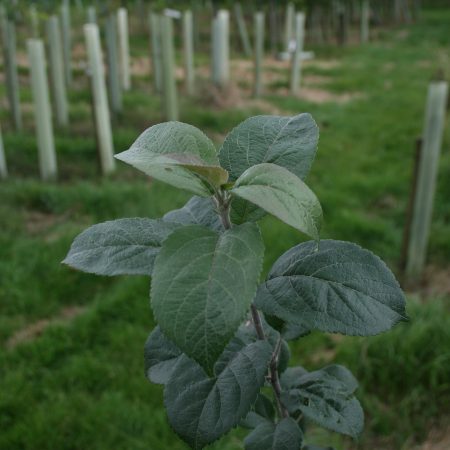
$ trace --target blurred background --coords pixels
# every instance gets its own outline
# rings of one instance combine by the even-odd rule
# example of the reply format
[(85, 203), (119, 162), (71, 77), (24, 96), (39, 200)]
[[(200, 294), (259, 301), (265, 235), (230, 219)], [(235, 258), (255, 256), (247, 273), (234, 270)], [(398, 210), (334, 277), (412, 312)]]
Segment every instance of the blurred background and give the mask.
[[(91, 224), (122, 217), (157, 217), (184, 204), (191, 196), (155, 181), (119, 162), (112, 164), (110, 155), (125, 150), (146, 127), (174, 118), (199, 127), (219, 146), (228, 132), (247, 117), (258, 114), (287, 115), (310, 112), (319, 125), (321, 135), (316, 161), (307, 181), (322, 203), (325, 215), (322, 237), (354, 241), (385, 259), (406, 290), (410, 320), (384, 335), (361, 339), (314, 333), (292, 345), (293, 362), (312, 370), (330, 363), (346, 364), (360, 381), (358, 395), (366, 414), (365, 432), (358, 443), (312, 427), (309, 432), (317, 444), (333, 444), (337, 449), (442, 450), (450, 449), (450, 130), (447, 109), (447, 84), (450, 74), (450, 3), (445, 0), (240, 1), (131, 1), (97, 0), (45, 1), (5, 0), (0, 3), (1, 51), (0, 126), (0, 450), (93, 449), (187, 449), (167, 425), (160, 387), (146, 382), (143, 365), (143, 345), (154, 324), (148, 298), (149, 282), (145, 277), (102, 278), (74, 271), (60, 264), (76, 235)], [(268, 216), (260, 223), (266, 244), (265, 271), (284, 251), (305, 238), (295, 230)], [(242, 449), (243, 431), (236, 430), (211, 447), (218, 450)]]

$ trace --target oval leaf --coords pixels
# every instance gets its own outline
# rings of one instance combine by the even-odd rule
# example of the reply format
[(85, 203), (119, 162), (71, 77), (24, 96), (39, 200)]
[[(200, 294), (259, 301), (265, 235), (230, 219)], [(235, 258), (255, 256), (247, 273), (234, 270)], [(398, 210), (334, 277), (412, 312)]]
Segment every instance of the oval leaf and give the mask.
[(85, 272), (111, 276), (124, 274), (137, 275), (151, 275), (155, 258), (159, 251), (164, 240), (176, 229), (181, 225), (145, 218), (128, 218), (104, 222), (88, 228), (75, 238), (68, 254), (62, 263)]
[(274, 164), (264, 163), (252, 167), (242, 174), (231, 191), (235, 195), (245, 199), (259, 206), (288, 224), (315, 239), (319, 239), (319, 234), (322, 217), (322, 209), (316, 196), (302, 180), (287, 170)]
[(182, 357), (182, 353), (180, 349), (163, 335), (158, 325), (149, 336), (145, 344), (144, 353), (145, 372), (148, 379), (152, 382), (158, 384), (165, 384), (167, 383), (178, 360)]
[(179, 188), (188, 190), (202, 196), (210, 196), (214, 189), (226, 183), (228, 179), (227, 171), (220, 167), (214, 145), (211, 140), (198, 129), (190, 125), (179, 122), (167, 122), (150, 127), (142, 133), (129, 149), (114, 156), (154, 178)]
[(229, 363), (217, 378), (208, 378), (202, 368), (188, 357), (184, 356), (178, 361), (165, 388), (164, 395), (164, 400), (170, 423), (174, 430), (194, 449), (201, 449), (216, 440), (236, 426), (247, 413), (256, 399), (260, 389), (264, 382), (272, 352), (271, 346), (266, 341), (258, 341), (243, 348)]
[[(240, 325), (232, 339), (228, 343), (224, 350), (215, 364), (214, 368), (214, 372), (216, 375), (220, 373), (236, 355), (241, 350), (248, 344), (255, 342), (259, 339), (252, 321), (247, 321)], [(280, 337), (279, 333), (271, 327), (262, 319), (262, 324), (266, 338), (274, 351)]]
[(311, 241), (297, 245), (279, 258), (269, 273), (267, 281), (259, 287), (255, 302), (258, 308), (269, 315), (273, 315), (289, 323), (303, 325), (307, 328), (352, 335), (368, 336), (386, 331), (405, 318), (405, 302), (404, 295), (394, 276), (384, 262), (372, 253), (352, 243), (332, 240), (321, 240), (318, 249), (316, 242)]
[(163, 216), (163, 220), (170, 222), (173, 222), (185, 225), (193, 225), (195, 224), (207, 227), (217, 231), (223, 231), (223, 226), (219, 216), (216, 211), (212, 198), (208, 198), (193, 196), (182, 208), (168, 212), (168, 213)]
[(256, 222), (266, 216), (267, 212), (256, 205), (242, 198), (235, 197), (231, 203), (230, 214), (230, 218), (233, 224), (240, 224), (248, 222)]
[(308, 373), (299, 378), (295, 383), (296, 387), (282, 393), (282, 401), (292, 415), (298, 411), (302, 412), (305, 416), (322, 426), (339, 433), (349, 435), (355, 438), (362, 432), (364, 421), (364, 415), (361, 407), (357, 399), (351, 395), (354, 389), (354, 381), (348, 382), (347, 376), (349, 372), (345, 370), (345, 382), (341, 378), (343, 368), (339, 365), (338, 376), (333, 375), (333, 371), (328, 371), (324, 369)]
[(303, 180), (309, 171), (315, 156), (319, 135), (319, 131), (316, 123), (308, 112), (291, 117), (262, 115), (249, 118), (233, 129), (227, 136), (219, 152), (220, 164), (229, 172), (231, 181), (237, 180), (249, 167), (263, 163), (272, 163), (284, 167)]
[(200, 363), (208, 373), (212, 374), (214, 364), (242, 321), (253, 299), (262, 265), (264, 247), (258, 227), (254, 224), (243, 224), (221, 234), (201, 226), (196, 225), (184, 227), (173, 233), (165, 242), (156, 260), (151, 291), (152, 305), (157, 320), (164, 334), (184, 352)]
[(298, 424), (294, 419), (289, 417), (282, 419), (279, 423), (275, 424), (268, 422), (262, 423), (255, 428), (246, 438), (244, 442), (245, 446), (245, 450), (298, 450), (302, 448), (303, 434)]
[[(262, 115), (249, 118), (237, 126), (227, 135), (219, 152), (221, 166), (227, 169), (233, 182), (246, 170), (251, 166), (266, 162), (276, 164), (289, 170), (303, 180), (309, 171), (315, 156), (319, 135), (319, 131), (317, 125), (309, 113), (303, 113), (292, 117)], [(233, 223), (239, 224), (251, 221), (256, 221), (264, 217), (265, 211), (243, 199), (236, 199), (231, 206), (231, 219)]]

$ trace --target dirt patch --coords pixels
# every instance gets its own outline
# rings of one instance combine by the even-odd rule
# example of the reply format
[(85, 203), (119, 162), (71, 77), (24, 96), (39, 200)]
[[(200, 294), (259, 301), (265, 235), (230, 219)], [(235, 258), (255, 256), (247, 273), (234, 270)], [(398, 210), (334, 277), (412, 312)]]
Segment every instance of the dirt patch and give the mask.
[(331, 81), (330, 77), (318, 75), (307, 75), (303, 77), (303, 79), (304, 85), (308, 86), (312, 85), (313, 86), (321, 85), (325, 85)]
[(136, 76), (148, 76), (151, 72), (151, 61), (149, 57), (141, 57), (139, 58), (132, 58), (131, 61), (131, 73)]
[(446, 450), (450, 449), (450, 427), (443, 426), (438, 428), (433, 428), (430, 432), (425, 442), (421, 445), (413, 448), (412, 450)]
[(399, 40), (403, 40), (407, 39), (410, 35), (410, 31), (406, 29), (401, 29), (397, 34), (397, 36)]
[(445, 267), (445, 268), (434, 266), (429, 266), (425, 268), (424, 276), (424, 280), (423, 284), (420, 289), (425, 297), (450, 296), (450, 267)]
[(85, 308), (78, 306), (65, 307), (58, 316), (52, 318), (39, 320), (18, 331), (8, 339), (5, 345), (7, 349), (12, 349), (25, 342), (31, 341), (37, 338), (51, 325), (68, 325), (71, 321), (84, 312)]
[(84, 43), (77, 43), (73, 46), (72, 53), (72, 60), (77, 59), (86, 59), (86, 49)]
[[(364, 98), (364, 94), (358, 92), (352, 93), (346, 93), (338, 94), (322, 89), (309, 87), (301, 87), (299, 93), (296, 97), (310, 102), (318, 104), (329, 103), (335, 103), (344, 104), (354, 100), (360, 99)], [(279, 90), (282, 94), (287, 96), (291, 95), (288, 89), (284, 88)]]
[(416, 61), (416, 65), (421, 68), (427, 68), (432, 67), (432, 62), (428, 60), (418, 60), (420, 61)]
[[(272, 114), (281, 114), (280, 110), (269, 102), (252, 99), (253, 71), (253, 62), (249, 60), (238, 59), (231, 62), (230, 70), (232, 78), (228, 89), (222, 90), (209, 85), (210, 69), (206, 66), (198, 67), (197, 72), (198, 76), (206, 81), (198, 83), (203, 87), (199, 96), (201, 102), (208, 106), (212, 106), (220, 109), (231, 108), (254, 107), (264, 112)], [(325, 85), (330, 81), (329, 77), (322, 75), (304, 75), (302, 85), (298, 98), (314, 103), (320, 104), (329, 102), (338, 103), (344, 103), (364, 97), (362, 93), (335, 93), (316, 87)], [(290, 66), (289, 62), (268, 58), (264, 61), (263, 78), (263, 93), (269, 93), (282, 96), (291, 96), (288, 86), (290, 74), (289, 70)], [(329, 68), (337, 66), (338, 62), (333, 60), (327, 61), (305, 61), (306, 64)]]
[(220, 88), (211, 84), (200, 82), (202, 83), (198, 83), (200, 87), (198, 94), (198, 101), (206, 106), (221, 109), (242, 106), (244, 100), (241, 89), (235, 84), (231, 83), (225, 88)]
[(244, 108), (260, 110), (261, 112), (275, 115), (282, 114), (281, 110), (267, 100), (251, 98), (251, 92), (250, 88), (239, 86), (232, 83), (225, 89), (221, 89), (208, 83), (198, 83), (202, 87), (198, 95), (198, 101), (208, 107), (211, 107), (219, 109), (240, 108)]
[(70, 215), (70, 211), (62, 215), (56, 215), (48, 213), (37, 211), (26, 211), (24, 221), (27, 232), (32, 235), (37, 235), (47, 231), (51, 228), (58, 224), (66, 222)]
[(332, 69), (339, 67), (342, 63), (338, 60), (334, 59), (326, 60), (312, 59), (310, 60), (304, 61), (303, 64), (306, 67), (315, 67), (321, 69), (327, 70)]

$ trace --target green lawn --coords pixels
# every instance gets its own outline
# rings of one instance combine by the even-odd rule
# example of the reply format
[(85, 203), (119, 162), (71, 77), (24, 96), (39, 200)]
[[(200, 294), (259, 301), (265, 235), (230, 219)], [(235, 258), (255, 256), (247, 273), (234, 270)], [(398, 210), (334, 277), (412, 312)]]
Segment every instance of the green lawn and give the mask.
[[(80, 71), (76, 90), (70, 93), (73, 129), (57, 133), (57, 147), (61, 178), (57, 184), (38, 181), (37, 158), (30, 111), (25, 114), (26, 131), (20, 135), (8, 130), (6, 112), (0, 114), (11, 177), (0, 186), (0, 449), (174, 450), (187, 448), (169, 428), (162, 404), (162, 389), (147, 382), (143, 373), (143, 344), (154, 323), (148, 301), (149, 281), (141, 277), (101, 278), (76, 272), (60, 265), (74, 236), (92, 223), (122, 217), (145, 216), (156, 217), (183, 204), (190, 196), (153, 181), (120, 164), (114, 176), (102, 178), (97, 174), (95, 146), (85, 81)], [(261, 102), (242, 102), (222, 110), (202, 98), (181, 100), (181, 119), (199, 127), (216, 140), (249, 115), (267, 111), (267, 106), (287, 113), (312, 112), (322, 132), (317, 159), (307, 182), (320, 198), (325, 213), (324, 237), (354, 241), (380, 255), (396, 271), (399, 258), (405, 210), (408, 198), (415, 139), (422, 129), (427, 84), (439, 68), (450, 76), (450, 11), (424, 12), (422, 22), (406, 29), (384, 30), (376, 42), (344, 49), (316, 47), (316, 61), (305, 65), (305, 82), (310, 89), (315, 78), (322, 77), (318, 88), (331, 94), (331, 101), (319, 103), (283, 95), (283, 80), (276, 81)], [(424, 439), (431, 426), (448, 426), (450, 385), (450, 320), (448, 296), (437, 294), (429, 298), (419, 292), (409, 294), (408, 310), (411, 320), (398, 326), (391, 334), (365, 339), (343, 339), (314, 333), (293, 345), (293, 360), (312, 369), (330, 361), (347, 364), (361, 382), (359, 396), (366, 410), (366, 431), (357, 445), (314, 429), (310, 431), (316, 443), (333, 442), (337, 449), (410, 449), (414, 442)], [(450, 271), (450, 121), (447, 122), (430, 243), (429, 262), (438, 271)], [(113, 126), (116, 151), (125, 149), (144, 128), (160, 120), (158, 98), (151, 94), (149, 77), (142, 75), (134, 80), (139, 88), (125, 95), (126, 115)], [(269, 217), (261, 225), (267, 247), (265, 262), (266, 271), (282, 252), (304, 238), (298, 232)], [(212, 447), (219, 450), (242, 449), (242, 431), (235, 431)], [(29, 102), (30, 94), (23, 77), (22, 101)], [(144, 58), (146, 50), (141, 37), (136, 40)], [(349, 101), (333, 101), (347, 94)], [(330, 59), (334, 64), (320, 64)]]

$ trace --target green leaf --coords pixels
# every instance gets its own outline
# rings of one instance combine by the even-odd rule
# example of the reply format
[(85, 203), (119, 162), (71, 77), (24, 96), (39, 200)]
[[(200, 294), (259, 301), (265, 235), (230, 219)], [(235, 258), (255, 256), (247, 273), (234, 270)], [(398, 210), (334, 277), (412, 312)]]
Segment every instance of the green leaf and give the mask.
[(179, 188), (191, 191), (201, 196), (210, 196), (214, 190), (228, 181), (228, 173), (220, 167), (214, 145), (211, 140), (198, 129), (190, 125), (179, 122), (167, 122), (150, 127), (142, 133), (129, 149), (116, 155), (116, 158), (129, 164), (154, 178)]
[(231, 191), (235, 195), (250, 201), (259, 206), (293, 227), (318, 240), (322, 217), (322, 209), (316, 196), (298, 177), (286, 169), (273, 164), (263, 163), (252, 167), (242, 174)]
[(272, 401), (268, 397), (261, 393), (259, 393), (256, 401), (252, 408), (248, 413), (245, 418), (241, 420), (239, 424), (241, 427), (253, 429), (260, 425), (260, 424), (265, 423), (268, 421), (273, 423), (275, 418), (275, 409)]
[(255, 294), (258, 280), (262, 265), (264, 247), (258, 227), (254, 224), (245, 224), (226, 231), (222, 234), (198, 225), (187, 226), (175, 231), (164, 243), (156, 260), (151, 291), (152, 305), (157, 321), (165, 335), (171, 340), (185, 353), (201, 364), (209, 374), (212, 374), (214, 364), (219, 356), (242, 322)]
[(295, 340), (299, 338), (303, 337), (311, 333), (311, 329), (303, 324), (299, 325), (300, 324), (284, 323), (283, 321), (284, 324), (282, 328), (282, 332), (281, 333), (284, 339), (289, 340)]
[(282, 340), (278, 362), (278, 372), (281, 373), (285, 371), (287, 369), (291, 355), (290, 349), (289, 346), (285, 340)]
[(217, 378), (208, 378), (202, 368), (188, 357), (184, 356), (178, 361), (165, 388), (164, 395), (164, 400), (171, 426), (177, 433), (184, 440), (194, 449), (201, 449), (219, 438), (237, 425), (241, 419), (245, 416), (256, 399), (260, 389), (264, 382), (272, 352), (271, 346), (266, 341), (258, 341), (247, 346), (235, 356)]
[(168, 222), (173, 222), (185, 225), (195, 225), (193, 224), (201, 225), (216, 231), (223, 231), (223, 225), (215, 209), (215, 206), (212, 198), (208, 198), (193, 196), (182, 208), (168, 212), (162, 219)]
[(282, 375), (280, 379), (281, 384), (284, 390), (289, 390), (301, 386), (305, 379), (308, 378), (304, 376), (310, 373), (310, 377), (330, 379), (337, 381), (340, 387), (340, 390), (349, 395), (354, 393), (358, 386), (358, 382), (348, 369), (341, 365), (330, 365), (314, 372), (308, 372), (307, 370), (300, 366), (288, 368)]
[(253, 407), (254, 411), (259, 415), (269, 420), (273, 421), (275, 417), (275, 410), (272, 401), (268, 397), (261, 393), (260, 393), (257, 398), (255, 403)]
[(404, 295), (391, 271), (377, 256), (353, 243), (323, 239), (317, 249), (317, 243), (310, 241), (296, 246), (280, 257), (270, 271), (266, 281), (259, 287), (255, 301), (257, 307), (267, 314), (276, 316), (288, 323), (302, 325), (307, 329), (318, 329), (322, 331), (365, 336), (378, 334), (387, 330), (405, 318), (405, 302)]
[(306, 417), (324, 427), (339, 433), (349, 435), (355, 438), (362, 432), (364, 421), (364, 415), (361, 407), (357, 399), (351, 395), (354, 390), (356, 381), (349, 378), (349, 372), (341, 366), (330, 370), (324, 369), (308, 373), (300, 377), (296, 383), (296, 387), (282, 393), (282, 401), (292, 415), (298, 410)]
[(298, 382), (302, 376), (309, 372), (301, 366), (297, 366), (295, 367), (291, 367), (287, 368), (280, 378), (280, 382), (283, 390), (289, 390), (298, 386)]
[(243, 419), (239, 422), (239, 426), (249, 429), (253, 429), (257, 428), (260, 424), (267, 423), (268, 419), (265, 417), (257, 413), (253, 410), (251, 410), (251, 412), (250, 410), (244, 419)]
[(150, 381), (157, 384), (166, 384), (168, 381), (178, 360), (182, 357), (182, 352), (178, 347), (165, 337), (158, 325), (149, 336), (146, 342), (144, 352), (145, 373)]
[(260, 220), (267, 214), (265, 210), (262, 209), (256, 205), (248, 201), (238, 197), (234, 197), (231, 203), (230, 216), (232, 223), (236, 224), (240, 224), (248, 222), (255, 222)]
[[(245, 323), (241, 324), (233, 337), (229, 342), (217, 361), (214, 367), (214, 373), (219, 374), (229, 363), (234, 356), (247, 345), (258, 340), (254, 326), (251, 321), (246, 321)], [(262, 325), (264, 330), (265, 336), (274, 351), (280, 337), (279, 333), (271, 327), (262, 319)], [(283, 340), (282, 345), (282, 352), (287, 350), (283, 348), (285, 343)], [(282, 358), (286, 358), (289, 356), (284, 354)]]
[(231, 181), (237, 180), (249, 167), (263, 163), (271, 163), (276, 164), (287, 169), (303, 180), (309, 171), (315, 156), (319, 135), (319, 131), (317, 125), (310, 114), (304, 113), (292, 117), (270, 116), (265, 115), (252, 117), (246, 120), (233, 129), (227, 136), (219, 152), (220, 164), (229, 172)]
[[(303, 180), (309, 171), (315, 156), (319, 135), (319, 129), (310, 114), (304, 113), (292, 117), (270, 116), (265, 115), (252, 117), (246, 120), (233, 129), (227, 136), (220, 150), (219, 155), (221, 166), (227, 169), (230, 174), (230, 179), (234, 181), (247, 169), (251, 166), (266, 162), (276, 164), (289, 170)], [(251, 221), (258, 221), (265, 215), (265, 211), (244, 199), (235, 198), (231, 205), (231, 219), (233, 223), (239, 224)]]
[(75, 238), (68, 254), (62, 263), (85, 272), (111, 276), (124, 274), (139, 275), (151, 275), (156, 256), (159, 252), (163, 241), (176, 229), (181, 225), (169, 223), (163, 221), (144, 218), (128, 218), (104, 222), (88, 228)]
[(245, 446), (245, 450), (297, 450), (301, 449), (303, 438), (303, 434), (299, 426), (294, 419), (290, 418), (285, 418), (275, 425), (269, 422), (263, 423), (256, 427), (246, 438), (244, 442)]
[(354, 393), (358, 387), (358, 383), (356, 379), (350, 371), (345, 367), (341, 365), (332, 365), (325, 367), (321, 370), (331, 377), (336, 379), (340, 381), (345, 387), (348, 394)]

